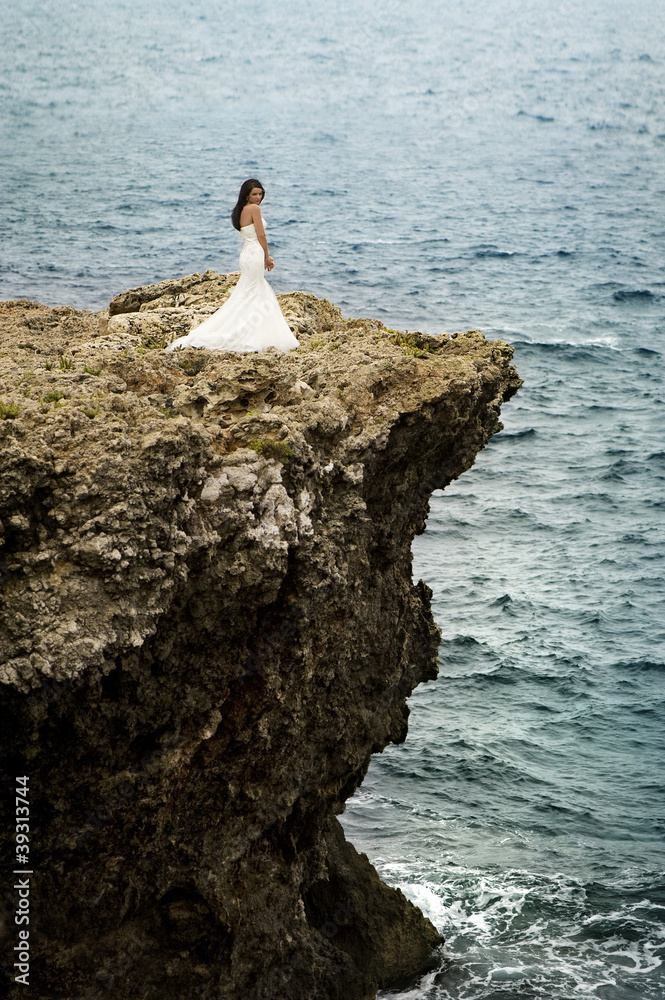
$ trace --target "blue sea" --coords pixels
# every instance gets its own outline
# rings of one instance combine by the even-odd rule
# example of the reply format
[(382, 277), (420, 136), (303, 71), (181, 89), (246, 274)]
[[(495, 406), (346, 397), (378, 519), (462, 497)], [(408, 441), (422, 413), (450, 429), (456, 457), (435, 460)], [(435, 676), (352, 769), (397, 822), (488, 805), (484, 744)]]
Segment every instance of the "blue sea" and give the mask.
[(442, 638), (439, 679), (413, 693), (408, 740), (378, 756), (343, 818), (348, 835), (389, 881), (418, 903), (448, 938), (439, 968), (394, 995), (402, 1000), (654, 1000), (665, 997), (665, 530), (665, 337), (665, 5), (645, 0), (446, 0), (332, 0), (323, 6), (300, 0), (199, 3), (195, 0), (23, 0), (3, 6), (3, 44), (0, 50), (0, 296), (99, 309), (121, 289), (193, 271), (237, 269), (238, 239), (227, 218), (242, 180), (256, 175), (268, 189), (263, 209), (276, 268), (270, 279), (276, 292), (302, 288), (335, 301), (347, 316), (376, 316), (390, 326), (433, 333), (477, 328), (513, 342), (524, 388), (504, 409), (504, 427), (461, 479), (433, 497), (427, 530), (414, 544), (414, 578), (428, 581)]

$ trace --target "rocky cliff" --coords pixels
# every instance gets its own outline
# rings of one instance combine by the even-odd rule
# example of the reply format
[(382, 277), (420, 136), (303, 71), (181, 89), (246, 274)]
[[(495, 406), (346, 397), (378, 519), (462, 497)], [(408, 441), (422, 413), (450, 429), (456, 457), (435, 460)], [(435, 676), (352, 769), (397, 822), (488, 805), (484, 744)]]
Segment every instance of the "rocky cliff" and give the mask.
[[(1, 591), (0, 662), (3, 809), (19, 775), (29, 778), (30, 834), (20, 847), (30, 867), (30, 995), (36, 999), (371, 1000), (379, 987), (395, 985), (426, 966), (441, 939), (437, 931), (346, 842), (336, 817), (362, 780), (372, 754), (407, 736), (407, 696), (418, 683), (435, 678), (438, 632), (430, 615), (427, 586), (412, 583), (410, 547), (414, 534), (423, 531), (430, 493), (464, 472), (499, 425), (499, 407), (519, 386), (508, 345), (475, 332), (434, 338), (392, 331), (373, 320), (345, 320), (332, 304), (301, 292), (281, 297), (282, 307), (302, 346), (294, 353), (245, 356), (191, 349), (168, 355), (161, 348), (223, 302), (235, 277), (209, 273), (126, 293), (98, 315), (22, 301), (0, 304)], [(3, 975), (13, 991), (12, 949), (17, 943), (17, 892), (9, 880), (3, 896)], [(13, 801), (1, 824), (12, 865), (20, 867)]]

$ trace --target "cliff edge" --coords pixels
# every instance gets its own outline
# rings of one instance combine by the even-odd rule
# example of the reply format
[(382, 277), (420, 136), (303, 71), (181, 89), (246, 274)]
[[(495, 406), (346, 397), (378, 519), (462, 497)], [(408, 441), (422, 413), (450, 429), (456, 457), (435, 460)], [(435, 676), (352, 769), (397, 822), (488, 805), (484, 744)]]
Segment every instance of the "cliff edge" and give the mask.
[[(391, 331), (375, 320), (345, 320), (332, 304), (301, 292), (279, 298), (301, 346), (296, 352), (245, 356), (191, 349), (169, 355), (160, 349), (220, 305), (236, 277), (208, 272), (118, 295), (107, 312), (93, 314), (21, 300), (0, 304), (0, 683), (0, 736), (3, 789), (13, 789), (16, 776), (29, 778), (29, 839), (20, 845), (30, 872), (29, 979), (34, 999), (367, 1000), (425, 968), (442, 937), (402, 894), (382, 884), (368, 861), (346, 842), (336, 816), (363, 779), (372, 754), (407, 736), (407, 696), (419, 682), (435, 678), (439, 634), (430, 614), (428, 588), (411, 580), (411, 541), (424, 528), (430, 495), (467, 469), (499, 424), (499, 408), (520, 386), (508, 345), (473, 332), (435, 337)], [(10, 880), (3, 891), (3, 972), (8, 989), (20, 994), (12, 967), (18, 895)], [(19, 867), (13, 800), (1, 828), (11, 865)]]

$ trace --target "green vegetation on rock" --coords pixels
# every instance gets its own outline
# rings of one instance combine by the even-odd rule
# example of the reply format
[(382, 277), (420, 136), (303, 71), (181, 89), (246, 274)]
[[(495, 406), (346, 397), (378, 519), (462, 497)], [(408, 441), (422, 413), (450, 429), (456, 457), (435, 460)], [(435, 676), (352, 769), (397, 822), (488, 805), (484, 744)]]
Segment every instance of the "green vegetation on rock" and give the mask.
[(433, 338), (418, 332), (411, 333), (389, 330), (391, 342), (402, 349), (403, 352), (407, 355), (421, 358), (425, 358), (440, 350), (441, 344)]
[(284, 462), (294, 456), (294, 452), (288, 443), (270, 439), (256, 438), (250, 442), (249, 447), (261, 455), (267, 458), (272, 458)]
[(0, 401), (0, 420), (13, 419), (19, 414), (19, 405), (11, 403), (6, 404)]

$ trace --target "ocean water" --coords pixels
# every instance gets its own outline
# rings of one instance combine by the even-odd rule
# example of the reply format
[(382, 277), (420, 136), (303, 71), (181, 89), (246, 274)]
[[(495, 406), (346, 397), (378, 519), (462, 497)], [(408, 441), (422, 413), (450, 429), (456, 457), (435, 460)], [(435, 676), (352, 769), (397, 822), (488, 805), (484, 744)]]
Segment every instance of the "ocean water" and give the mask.
[(414, 575), (432, 586), (434, 614), (443, 632), (439, 679), (413, 693), (409, 739), (377, 756), (343, 819), (348, 834), (389, 880), (419, 904), (448, 938), (438, 969), (394, 994), (402, 1000), (654, 1000), (665, 996), (665, 621), (664, 594), (665, 7), (656, 3), (592, 0), (582, 5), (534, 0), (333, 1), (327, 5), (138, 0), (24, 0), (3, 7), (3, 44), (0, 48), (0, 295), (98, 309), (124, 288), (178, 274), (237, 268), (238, 240), (227, 219), (241, 181), (256, 174), (268, 189), (264, 209), (276, 269), (269, 278), (277, 292), (303, 288), (336, 301), (346, 315), (377, 316), (390, 325), (433, 332), (475, 328), (513, 342), (524, 388), (504, 409), (504, 427), (465, 476), (432, 499), (427, 531), (414, 543)]
[(662, 355), (646, 347), (517, 342), (517, 359), (527, 386), (505, 410), (505, 430), (493, 440), (471, 471), (432, 500), (427, 532), (414, 543), (414, 575), (432, 581), (434, 614), (443, 631), (439, 680), (415, 690), (407, 742), (375, 759), (366, 780), (347, 810), (345, 826), (352, 841), (361, 842), (383, 876), (416, 900), (447, 937), (443, 968), (400, 998), (608, 998), (665, 997), (665, 868), (664, 861), (665, 658), (663, 490), (665, 455), (656, 407), (664, 392)]

